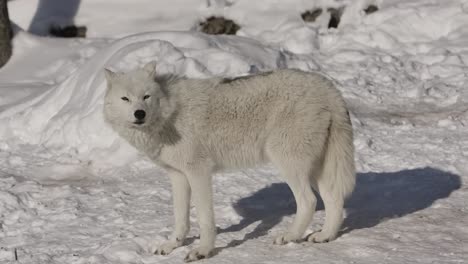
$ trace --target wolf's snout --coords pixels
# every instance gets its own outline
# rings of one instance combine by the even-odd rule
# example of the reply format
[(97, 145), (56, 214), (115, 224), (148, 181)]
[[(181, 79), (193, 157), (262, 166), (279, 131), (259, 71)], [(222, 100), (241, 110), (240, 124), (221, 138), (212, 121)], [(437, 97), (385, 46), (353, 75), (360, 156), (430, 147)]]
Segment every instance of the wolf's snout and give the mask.
[(145, 118), (146, 114), (147, 113), (143, 110), (136, 110), (134, 113), (135, 118), (138, 120), (143, 120)]

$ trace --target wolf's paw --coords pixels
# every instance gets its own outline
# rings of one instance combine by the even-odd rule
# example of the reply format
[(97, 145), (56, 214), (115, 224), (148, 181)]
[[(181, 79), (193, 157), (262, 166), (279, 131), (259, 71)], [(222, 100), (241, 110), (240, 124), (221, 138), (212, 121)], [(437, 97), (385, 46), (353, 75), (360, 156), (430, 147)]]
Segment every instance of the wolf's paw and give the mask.
[(321, 231), (310, 234), (310, 235), (307, 236), (307, 241), (315, 243), (325, 243), (330, 241), (334, 239), (334, 236), (327, 234)]
[(300, 240), (300, 238), (294, 237), (288, 234), (283, 234), (285, 235), (281, 235), (276, 238), (273, 243), (276, 245), (284, 245), (289, 243), (290, 242), (299, 242)]
[(199, 260), (204, 259), (210, 257), (210, 253), (211, 254), (213, 249), (212, 248), (208, 248), (200, 247), (198, 248), (192, 249), (187, 255), (184, 260), (186, 261), (184, 262), (190, 262)]
[(154, 254), (161, 255), (167, 255), (171, 253), (174, 249), (181, 246), (183, 244), (181, 243), (182, 242), (169, 240), (160, 245), (154, 253)]

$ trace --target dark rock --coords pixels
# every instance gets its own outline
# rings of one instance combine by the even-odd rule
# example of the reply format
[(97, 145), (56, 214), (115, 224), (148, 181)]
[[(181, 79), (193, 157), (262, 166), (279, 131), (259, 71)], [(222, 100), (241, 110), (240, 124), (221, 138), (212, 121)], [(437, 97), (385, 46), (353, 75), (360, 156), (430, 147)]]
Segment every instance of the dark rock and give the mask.
[(339, 7), (341, 8), (329, 8), (326, 10), (330, 13), (331, 17), (328, 26), (328, 28), (337, 28), (340, 22), (340, 20), (344, 10), (344, 7)]
[(302, 19), (306, 22), (315, 22), (316, 19), (322, 14), (323, 10), (321, 8), (317, 8), (313, 10), (312, 11), (308, 10), (305, 12), (301, 14)]
[(70, 38), (77, 37), (84, 38), (86, 37), (87, 27), (85, 26), (79, 26), (72, 25), (63, 27), (57, 26), (52, 26), (49, 30), (50, 35), (57, 37)]
[(222, 34), (235, 35), (236, 33), (240, 28), (240, 26), (236, 24), (233, 20), (227, 19), (223, 17), (219, 17), (211, 16), (205, 21), (200, 23), (201, 31), (207, 34), (218, 35), (218, 34)]
[(374, 5), (370, 5), (365, 9), (364, 10), (366, 14), (371, 14), (379, 10), (380, 9), (376, 6)]

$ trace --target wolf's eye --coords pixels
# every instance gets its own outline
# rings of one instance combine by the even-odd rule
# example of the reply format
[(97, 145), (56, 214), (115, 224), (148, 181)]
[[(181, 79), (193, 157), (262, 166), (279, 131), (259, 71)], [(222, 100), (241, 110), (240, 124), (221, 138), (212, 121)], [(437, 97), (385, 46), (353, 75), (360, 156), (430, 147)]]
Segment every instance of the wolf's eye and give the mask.
[(128, 102), (129, 102), (129, 101), (128, 97), (121, 97), (122, 100)]
[(143, 100), (148, 100), (146, 99), (150, 98), (150, 95), (145, 95), (143, 98)]

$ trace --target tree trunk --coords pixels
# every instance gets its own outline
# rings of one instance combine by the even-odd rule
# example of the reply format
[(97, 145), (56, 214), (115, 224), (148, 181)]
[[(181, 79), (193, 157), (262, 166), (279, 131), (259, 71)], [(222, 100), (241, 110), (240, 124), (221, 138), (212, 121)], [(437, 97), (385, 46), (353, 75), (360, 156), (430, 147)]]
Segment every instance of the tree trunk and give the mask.
[(12, 52), (12, 48), (11, 43), (12, 33), (11, 24), (9, 18), (7, 6), (7, 0), (0, 0), (0, 67), (6, 64), (10, 57)]

